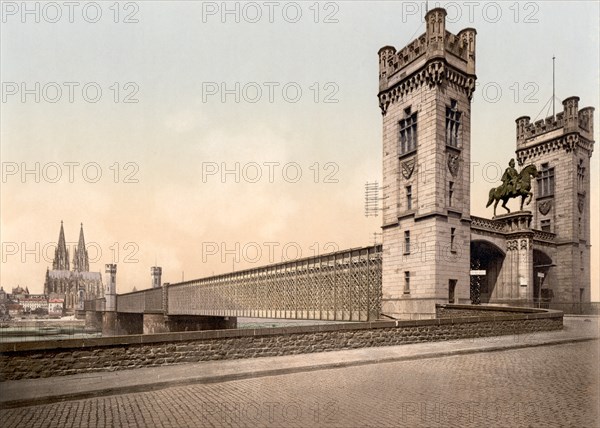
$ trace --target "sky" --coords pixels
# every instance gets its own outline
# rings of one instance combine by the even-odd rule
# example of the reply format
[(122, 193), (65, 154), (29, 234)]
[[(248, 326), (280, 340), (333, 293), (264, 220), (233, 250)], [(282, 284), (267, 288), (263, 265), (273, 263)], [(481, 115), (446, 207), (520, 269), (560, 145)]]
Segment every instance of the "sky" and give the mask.
[[(2, 253), (0, 283), (6, 291), (18, 285), (42, 294), (45, 271), (51, 264), (62, 220), (71, 258), (82, 222), (93, 271), (104, 272), (105, 263), (118, 263), (117, 292), (151, 287), (150, 266), (163, 266), (163, 282), (175, 282), (349, 248), (367, 246), (380, 241), (381, 216), (364, 216), (365, 182), (381, 181), (381, 113), (378, 106), (378, 50), (388, 44), (400, 49), (424, 31), (425, 2), (169, 2), (141, 2), (27, 2), (2, 2), (0, 61), (2, 100), (0, 107), (0, 151), (2, 166), (0, 209)], [(556, 97), (560, 100), (577, 94), (580, 107), (595, 106), (595, 141), (599, 140), (599, 3), (590, 1), (550, 2), (428, 2), (448, 8), (447, 29), (455, 34), (467, 27), (477, 28), (477, 87), (472, 103), (471, 214), (491, 218), (493, 210), (485, 208), (488, 190), (496, 185), (515, 149), (515, 118), (526, 114), (535, 120), (552, 115), (552, 57), (556, 56)], [(599, 259), (599, 154), (594, 152), (591, 168), (592, 264)], [(600, 300), (598, 263), (592, 270), (592, 300)]]

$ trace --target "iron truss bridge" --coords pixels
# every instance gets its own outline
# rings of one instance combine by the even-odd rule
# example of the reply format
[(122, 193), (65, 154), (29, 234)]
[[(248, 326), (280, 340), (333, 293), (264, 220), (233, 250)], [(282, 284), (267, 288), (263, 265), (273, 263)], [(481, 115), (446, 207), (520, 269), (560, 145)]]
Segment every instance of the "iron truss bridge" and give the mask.
[[(252, 269), (178, 283), (163, 287), (167, 294), (163, 302), (163, 312), (168, 315), (192, 315), (324, 320), (349, 321), (369, 321), (378, 319), (381, 311), (382, 276), (382, 245), (376, 245), (290, 261)], [(158, 296), (142, 296), (137, 294), (157, 292), (157, 289), (117, 296), (119, 311), (133, 305), (137, 307), (147, 303), (146, 311), (157, 311)]]

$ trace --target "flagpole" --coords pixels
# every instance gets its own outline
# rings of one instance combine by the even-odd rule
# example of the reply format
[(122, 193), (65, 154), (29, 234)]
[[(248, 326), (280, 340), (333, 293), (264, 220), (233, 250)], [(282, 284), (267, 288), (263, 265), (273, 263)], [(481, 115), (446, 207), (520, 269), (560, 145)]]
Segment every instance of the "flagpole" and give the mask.
[(552, 59), (553, 61), (553, 93), (552, 100), (553, 114), (553, 118), (555, 115), (555, 57), (554, 54)]

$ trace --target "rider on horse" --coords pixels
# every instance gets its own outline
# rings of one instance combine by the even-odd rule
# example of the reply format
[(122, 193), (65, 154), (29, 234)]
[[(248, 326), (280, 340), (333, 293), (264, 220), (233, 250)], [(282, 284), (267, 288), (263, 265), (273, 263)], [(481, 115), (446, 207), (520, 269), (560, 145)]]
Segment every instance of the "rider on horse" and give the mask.
[(491, 189), (489, 193), (489, 199), (486, 208), (494, 202), (494, 216), (496, 216), (496, 208), (499, 201), (502, 201), (502, 207), (510, 213), (510, 209), (506, 206), (507, 200), (521, 196), (521, 202), (520, 209), (523, 210), (526, 198), (529, 197), (527, 204), (530, 203), (533, 197), (533, 192), (531, 192), (531, 177), (537, 177), (538, 173), (535, 165), (531, 164), (527, 166), (519, 173), (515, 170), (515, 160), (511, 159), (508, 167), (505, 171), (502, 177), (503, 185)]
[(501, 179), (503, 183), (503, 196), (512, 196), (516, 194), (518, 190), (519, 178), (519, 174), (515, 168), (515, 162), (512, 158), (509, 163), (509, 167), (505, 171)]

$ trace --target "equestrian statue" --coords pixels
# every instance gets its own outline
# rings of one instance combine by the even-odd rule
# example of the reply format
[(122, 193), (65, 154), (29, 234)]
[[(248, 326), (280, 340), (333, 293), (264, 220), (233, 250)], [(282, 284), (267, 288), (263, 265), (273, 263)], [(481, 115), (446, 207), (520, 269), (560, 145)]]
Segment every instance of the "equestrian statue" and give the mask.
[(508, 167), (505, 171), (502, 177), (503, 185), (491, 189), (489, 193), (489, 199), (486, 207), (489, 207), (494, 201), (494, 216), (496, 216), (496, 208), (500, 200), (502, 200), (502, 207), (506, 209), (509, 214), (511, 210), (505, 205), (509, 199), (521, 197), (520, 210), (523, 210), (525, 200), (528, 196), (527, 206), (531, 202), (533, 195), (531, 191), (531, 177), (538, 177), (538, 172), (536, 166), (531, 164), (523, 168), (519, 174), (515, 168), (515, 160), (511, 159)]

